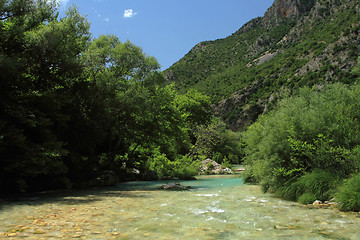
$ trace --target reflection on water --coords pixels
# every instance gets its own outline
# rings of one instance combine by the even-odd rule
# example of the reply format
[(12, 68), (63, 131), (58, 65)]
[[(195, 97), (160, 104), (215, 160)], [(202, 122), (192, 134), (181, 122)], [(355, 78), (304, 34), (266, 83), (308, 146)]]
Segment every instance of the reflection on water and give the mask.
[(165, 182), (133, 182), (121, 184), (113, 188), (98, 190), (74, 191), (62, 196), (56, 195), (44, 197), (36, 200), (16, 202), (2, 202), (0, 213), (0, 237), (10, 236), (14, 238), (41, 239), (73, 238), (88, 239), (360, 239), (360, 215), (355, 213), (343, 213), (333, 209), (310, 208), (302, 205), (273, 198), (269, 195), (261, 193), (258, 186), (244, 185), (241, 178), (234, 176), (202, 176), (196, 181), (184, 181), (181, 185), (194, 187), (189, 191), (167, 191), (158, 189)]

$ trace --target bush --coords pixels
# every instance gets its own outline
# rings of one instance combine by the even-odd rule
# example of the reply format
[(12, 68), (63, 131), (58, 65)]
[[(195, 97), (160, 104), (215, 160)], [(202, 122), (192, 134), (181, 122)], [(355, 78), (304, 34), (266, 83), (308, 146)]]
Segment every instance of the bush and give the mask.
[(223, 156), (220, 152), (215, 152), (212, 157), (212, 160), (220, 164), (221, 164), (221, 161), (222, 163), (224, 157)]
[(299, 197), (305, 193), (305, 190), (303, 185), (299, 184), (299, 182), (295, 181), (296, 182), (286, 184), (278, 187), (275, 192), (275, 196), (278, 197), (286, 199), (286, 200), (297, 201)]
[(260, 184), (263, 190), (275, 192), (278, 196), (292, 200), (297, 200), (306, 192), (314, 194), (318, 200), (328, 200), (333, 193), (330, 189), (335, 189), (339, 180), (347, 178), (353, 173), (359, 169), (360, 145), (360, 122), (358, 118), (360, 114), (360, 103), (358, 99), (360, 92), (360, 85), (347, 86), (340, 84), (329, 84), (320, 90), (315, 88), (301, 88), (298, 95), (283, 99), (274, 110), (263, 116), (245, 132), (244, 139), (246, 144), (245, 151), (247, 155), (245, 159), (245, 165), (249, 166), (250, 173), (246, 175), (246, 180), (255, 181)]
[[(311, 193), (316, 198), (315, 200), (325, 201), (331, 199), (333, 194), (334, 194), (334, 189), (336, 189), (338, 182), (338, 177), (334, 173), (327, 171), (319, 169), (315, 169), (312, 173), (309, 173), (299, 178), (297, 182), (300, 188), (305, 190), (306, 193)], [(301, 195), (298, 199), (299, 203)]]
[(201, 162), (197, 161), (193, 161), (193, 159), (185, 156), (178, 156), (176, 160), (172, 162), (164, 153), (160, 153), (159, 149), (155, 149), (151, 157), (148, 158), (147, 162), (147, 166), (149, 170), (156, 172), (159, 179), (170, 178), (188, 179), (198, 174), (200, 168)]
[(340, 202), (340, 209), (344, 211), (360, 211), (360, 175), (359, 173), (344, 181), (343, 185), (339, 187), (338, 191), (335, 195), (337, 201)]
[(303, 194), (299, 197), (298, 202), (302, 203), (303, 204), (309, 204), (314, 203), (317, 199), (314, 194), (310, 193), (305, 193)]
[(215, 166), (214, 166), (212, 162), (209, 162), (206, 166), (208, 170), (213, 170)]
[(192, 177), (197, 175), (200, 169), (201, 162), (199, 161), (193, 161), (193, 159), (185, 156), (180, 156), (175, 162), (175, 167), (174, 171), (173, 176), (178, 178), (181, 179), (191, 179)]
[(227, 157), (224, 157), (222, 162), (221, 163), (222, 166), (226, 168), (228, 168), (234, 170), (232, 165), (230, 161)]
[(147, 165), (149, 169), (150, 170), (155, 171), (157, 174), (159, 179), (163, 179), (165, 177), (172, 177), (173, 175), (173, 170), (175, 166), (175, 164), (168, 159), (165, 154), (161, 153), (160, 153), (159, 149), (156, 149), (151, 157), (148, 158)]

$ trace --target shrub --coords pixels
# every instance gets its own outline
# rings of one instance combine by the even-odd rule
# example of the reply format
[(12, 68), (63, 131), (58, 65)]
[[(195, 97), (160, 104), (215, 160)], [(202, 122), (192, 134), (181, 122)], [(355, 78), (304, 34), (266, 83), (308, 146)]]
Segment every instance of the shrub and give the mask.
[(299, 197), (305, 193), (305, 190), (303, 185), (299, 184), (299, 182), (295, 181), (296, 182), (289, 183), (278, 187), (275, 192), (275, 196), (278, 197), (286, 199), (286, 200), (297, 201)]
[(341, 179), (347, 178), (359, 169), (360, 147), (360, 122), (357, 118), (360, 114), (360, 103), (358, 99), (360, 92), (360, 85), (347, 86), (339, 83), (337, 84), (329, 84), (320, 90), (315, 88), (301, 88), (297, 96), (284, 98), (274, 110), (260, 117), (258, 121), (247, 129), (244, 135), (246, 146), (245, 150), (246, 154), (245, 163), (250, 170), (249, 174), (245, 174), (246, 181), (255, 181), (260, 184), (263, 190), (273, 192), (280, 197), (291, 200), (299, 200), (304, 193), (311, 193), (319, 200), (329, 200)]
[(221, 163), (222, 166), (226, 168), (232, 169), (233, 171), (233, 167), (229, 159), (225, 156), (223, 159), (223, 161)]
[(223, 160), (224, 156), (219, 152), (215, 152), (212, 157), (212, 160), (220, 164), (221, 164), (221, 163)]
[(310, 200), (310, 194), (315, 198), (314, 201), (317, 200), (325, 201), (331, 199), (337, 186), (339, 182), (339, 177), (335, 173), (319, 169), (315, 169), (312, 173), (307, 173), (296, 180), (292, 182), (290, 182), (278, 187), (275, 192), (275, 196), (289, 200), (296, 201), (303, 203), (306, 199)]
[(180, 156), (175, 162), (175, 169), (173, 169), (173, 176), (178, 178), (181, 179), (189, 179), (198, 174), (198, 173), (200, 169), (201, 161), (193, 161), (193, 159), (185, 156)]
[(298, 202), (302, 203), (303, 204), (310, 204), (316, 201), (317, 199), (314, 194), (310, 193), (305, 193), (303, 194), (299, 197)]
[[(324, 201), (329, 200), (331, 199), (334, 192), (334, 188), (335, 190), (339, 181), (338, 180), (339, 178), (334, 173), (327, 171), (319, 169), (315, 169), (312, 173), (305, 174), (304, 176), (300, 177), (298, 181), (296, 182), (299, 184), (300, 188), (305, 190), (307, 193), (311, 193), (315, 196), (316, 200)], [(299, 197), (298, 201), (301, 198)]]
[(188, 179), (198, 174), (200, 169), (201, 161), (195, 161), (191, 158), (186, 156), (178, 156), (176, 160), (172, 162), (164, 153), (160, 153), (159, 149), (154, 149), (152, 155), (148, 158), (147, 163), (147, 169), (157, 172), (158, 179), (171, 178)]
[(168, 177), (173, 175), (174, 163), (169, 160), (166, 156), (165, 154), (160, 153), (159, 149), (156, 149), (151, 157), (148, 158), (147, 164), (149, 169), (156, 172), (158, 176), (159, 179), (163, 179), (164, 177)]
[(336, 194), (335, 195), (337, 201), (340, 202), (340, 209), (344, 211), (360, 211), (360, 175), (359, 173), (344, 181), (343, 185), (340, 186)]
[(206, 166), (208, 170), (213, 170), (215, 166), (214, 166), (212, 162), (209, 162)]

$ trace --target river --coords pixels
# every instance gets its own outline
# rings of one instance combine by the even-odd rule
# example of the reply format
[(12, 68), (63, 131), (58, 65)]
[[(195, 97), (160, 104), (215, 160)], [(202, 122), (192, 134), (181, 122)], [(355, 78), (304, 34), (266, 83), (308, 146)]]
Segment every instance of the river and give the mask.
[(4, 201), (0, 202), (0, 238), (7, 237), (11, 239), (143, 239), (210, 239), (360, 239), (360, 213), (345, 213), (332, 208), (321, 208), (305, 206), (275, 198), (268, 194), (263, 194), (257, 186), (244, 184), (237, 174), (229, 176), (200, 176), (197, 181), (185, 181), (180, 183), (185, 186), (193, 186), (190, 191), (171, 191), (158, 189), (163, 182), (136, 182), (122, 183), (115, 187), (103, 189), (81, 190), (49, 194), (34, 198), (23, 199), (15, 202)]

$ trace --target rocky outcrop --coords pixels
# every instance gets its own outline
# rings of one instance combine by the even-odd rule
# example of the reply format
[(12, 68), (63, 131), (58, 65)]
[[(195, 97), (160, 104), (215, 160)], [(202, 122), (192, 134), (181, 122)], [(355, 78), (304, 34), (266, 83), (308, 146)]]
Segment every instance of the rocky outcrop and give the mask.
[(263, 18), (263, 24), (266, 25), (271, 25), (279, 23), (284, 18), (297, 20), (298, 19), (304, 14), (310, 10), (313, 7), (317, 0), (275, 0), (272, 6), (268, 9)]
[(233, 173), (232, 169), (225, 167), (210, 159), (205, 159), (207, 160), (202, 161), (202, 165), (200, 170), (200, 174), (206, 175), (209, 174), (234, 174), (234, 171)]
[(226, 122), (229, 128), (234, 131), (242, 129), (245, 125), (252, 122), (256, 120), (259, 114), (263, 112), (265, 108), (261, 101), (253, 105), (249, 105), (245, 104), (250, 97), (255, 93), (262, 87), (262, 80), (258, 80), (251, 84), (247, 87), (233, 94), (228, 98), (221, 101), (214, 106), (214, 113), (218, 116), (220, 116), (227, 120)]

